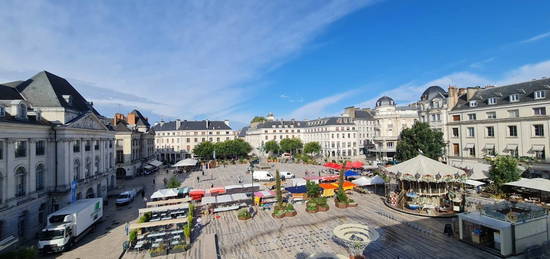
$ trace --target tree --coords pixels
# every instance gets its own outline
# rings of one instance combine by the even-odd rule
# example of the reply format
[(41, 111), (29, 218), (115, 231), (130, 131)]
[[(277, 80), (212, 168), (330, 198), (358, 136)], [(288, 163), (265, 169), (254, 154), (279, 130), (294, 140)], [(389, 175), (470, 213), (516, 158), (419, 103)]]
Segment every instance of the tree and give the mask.
[(308, 198), (316, 198), (318, 197), (321, 190), (319, 185), (312, 181), (307, 181), (306, 184), (307, 194)]
[(275, 173), (275, 181), (276, 195), (276, 199), (277, 205), (279, 208), (282, 204), (282, 199), (281, 182), (280, 173), (278, 169), (277, 169)]
[(241, 139), (237, 139), (233, 140), (227, 140), (222, 142), (218, 142), (213, 144), (213, 148), (216, 152), (216, 158), (225, 159), (230, 159), (237, 158), (246, 157), (252, 149), (251, 145), (247, 142)]
[(321, 145), (317, 142), (309, 142), (304, 145), (304, 150), (303, 148), (304, 153), (309, 154), (318, 154), (321, 150)]
[(213, 143), (209, 141), (205, 141), (207, 142), (203, 142), (198, 145), (194, 147), (193, 151), (193, 155), (198, 156), (205, 160), (212, 159), (213, 157), (213, 152), (215, 149), (215, 147)]
[(520, 173), (518, 167), (517, 169), (518, 164), (517, 160), (513, 157), (509, 156), (502, 156), (498, 155), (491, 163), (491, 167), (489, 173), (489, 178), (493, 181), (493, 185), (496, 187), (496, 191), (500, 192), (503, 184), (506, 183), (519, 180), (521, 178)]
[(251, 123), (262, 122), (263, 122), (267, 121), (265, 117), (259, 116), (255, 116), (251, 121)]
[(274, 154), (278, 154), (280, 150), (280, 146), (279, 145), (275, 140), (270, 140), (272, 141), (268, 141), (264, 144), (264, 148), (265, 152), (271, 153)]
[(424, 156), (437, 160), (439, 158), (443, 155), (443, 149), (445, 145), (442, 132), (431, 129), (427, 123), (415, 122), (412, 128), (403, 129), (400, 135), (400, 138), (397, 144), (396, 151), (396, 156), (397, 160), (404, 161), (416, 157), (419, 153), (420, 150)]
[(343, 168), (339, 171), (338, 186), (337, 192), (336, 194), (336, 198), (339, 202), (343, 202), (347, 203), (348, 199), (347, 200), (347, 196), (343, 188), (344, 178), (344, 169), (346, 162), (345, 160), (344, 163), (342, 165)]
[(279, 143), (281, 151), (286, 152), (293, 154), (295, 153), (303, 147), (303, 145), (300, 139), (294, 138), (286, 138), (282, 140)]

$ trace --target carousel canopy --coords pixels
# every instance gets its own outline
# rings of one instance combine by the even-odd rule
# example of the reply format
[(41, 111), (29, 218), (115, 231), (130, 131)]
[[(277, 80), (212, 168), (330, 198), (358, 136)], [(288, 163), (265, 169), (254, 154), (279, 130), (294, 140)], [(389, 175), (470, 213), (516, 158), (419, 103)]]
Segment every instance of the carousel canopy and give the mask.
[(466, 171), (445, 164), (421, 155), (416, 156), (416, 157), (385, 169), (385, 170), (398, 179), (403, 180), (432, 181), (454, 181), (460, 179), (467, 179)]
[(189, 159), (185, 159), (178, 161), (175, 165), (174, 163), (173, 167), (179, 167), (194, 166), (196, 165), (198, 161), (194, 159), (188, 158)]
[(384, 184), (385, 182), (383, 178), (377, 175), (373, 177), (364, 177), (364, 176), (352, 181), (352, 183), (356, 184), (359, 186), (366, 186), (371, 185)]

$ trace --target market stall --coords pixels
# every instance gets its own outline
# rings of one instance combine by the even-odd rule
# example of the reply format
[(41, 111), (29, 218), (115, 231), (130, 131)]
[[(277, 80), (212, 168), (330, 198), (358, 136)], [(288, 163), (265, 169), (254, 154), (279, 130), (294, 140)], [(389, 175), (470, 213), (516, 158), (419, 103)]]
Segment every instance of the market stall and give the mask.
[(332, 184), (328, 183), (321, 183), (320, 182), (319, 187), (323, 190), (321, 196), (324, 197), (331, 197), (335, 195), (335, 191), (338, 187)]
[(178, 197), (179, 190), (177, 189), (179, 188), (170, 188), (168, 189), (162, 189), (158, 190), (155, 192), (150, 196), (151, 200), (156, 201), (156, 200), (169, 199)]
[(189, 192), (189, 196), (190, 196), (192, 200), (201, 200), (205, 194), (206, 192), (204, 190), (200, 189), (194, 189)]
[(276, 193), (273, 191), (261, 191), (259, 192), (254, 192), (254, 196), (255, 202), (256, 205), (260, 205), (269, 203), (273, 203), (276, 202), (276, 196), (275, 198)]

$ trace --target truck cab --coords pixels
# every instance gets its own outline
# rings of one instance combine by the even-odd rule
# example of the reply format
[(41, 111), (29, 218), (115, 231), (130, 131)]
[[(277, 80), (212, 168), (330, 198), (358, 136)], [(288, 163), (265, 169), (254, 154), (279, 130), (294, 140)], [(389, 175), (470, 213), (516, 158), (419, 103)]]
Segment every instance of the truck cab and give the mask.
[(38, 247), (42, 252), (60, 252), (66, 250), (72, 242), (73, 235), (72, 230), (72, 215), (57, 215), (51, 216), (48, 220), (48, 226), (42, 230), (39, 234), (39, 238)]

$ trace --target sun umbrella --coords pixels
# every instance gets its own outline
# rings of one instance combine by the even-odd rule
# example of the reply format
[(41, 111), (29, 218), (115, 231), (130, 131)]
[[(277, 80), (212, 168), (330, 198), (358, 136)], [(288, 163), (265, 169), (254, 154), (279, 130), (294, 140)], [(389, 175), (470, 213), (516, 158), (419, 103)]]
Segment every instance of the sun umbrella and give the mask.
[(351, 163), (351, 167), (354, 168), (362, 168), (364, 165), (364, 163), (359, 161), (355, 161)]

